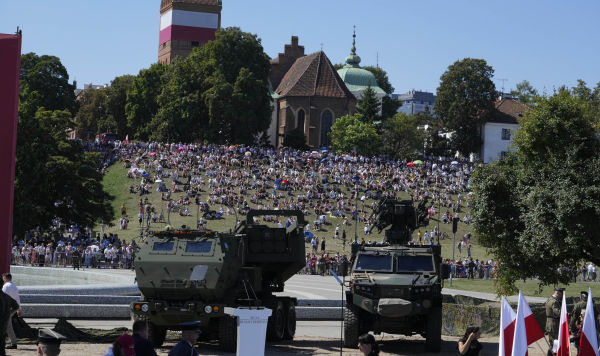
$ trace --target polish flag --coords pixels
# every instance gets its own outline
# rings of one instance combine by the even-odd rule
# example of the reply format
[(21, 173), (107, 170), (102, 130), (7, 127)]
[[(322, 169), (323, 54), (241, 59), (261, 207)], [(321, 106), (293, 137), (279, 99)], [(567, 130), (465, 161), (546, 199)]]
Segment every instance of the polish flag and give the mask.
[(128, 136), (127, 134), (124, 142), (126, 144), (128, 144)]
[(499, 348), (498, 356), (511, 356), (512, 346), (513, 342), (515, 325), (516, 319), (516, 315), (514, 311), (510, 305), (509, 305), (504, 296), (502, 296), (501, 301), (501, 307)]
[(592, 298), (592, 292), (590, 287), (589, 289), (585, 315), (581, 334), (579, 352), (579, 356), (599, 356), (598, 349), (598, 343), (595, 322), (594, 310)]
[(516, 319), (514, 331), (514, 335), (512, 349), (512, 356), (523, 356), (527, 355), (528, 347), (526, 325), (525, 317), (524, 312), (524, 306), (526, 303), (521, 291), (519, 291), (519, 301), (516, 315)]
[(544, 338), (544, 333), (537, 321), (529, 306), (524, 297), (523, 297), (521, 301), (521, 294), (520, 292), (519, 307), (523, 304), (523, 310), (525, 321), (526, 332), (527, 338), (527, 344), (530, 345), (540, 339)]
[(558, 341), (558, 348), (556, 356), (570, 356), (570, 349), (569, 332), (567, 315), (566, 306), (566, 300), (565, 293), (563, 293), (563, 298), (562, 302), (559, 328)]

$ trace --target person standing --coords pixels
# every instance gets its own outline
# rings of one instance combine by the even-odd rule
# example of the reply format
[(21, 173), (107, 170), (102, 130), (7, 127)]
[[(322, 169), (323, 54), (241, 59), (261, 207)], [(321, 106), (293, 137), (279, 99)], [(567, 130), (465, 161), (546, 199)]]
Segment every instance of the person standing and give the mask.
[(468, 326), (463, 338), (459, 339), (457, 347), (460, 355), (467, 356), (479, 356), (483, 347), (478, 340), (481, 334), (479, 327), (473, 326)]
[(324, 236), (321, 242), (321, 251), (322, 253), (325, 252), (326, 248), (326, 240)]
[(358, 347), (364, 356), (379, 356), (379, 347), (373, 335), (369, 333), (362, 335), (358, 338)]
[(561, 307), (564, 290), (564, 288), (560, 288), (556, 287), (553, 294), (546, 302), (545, 307), (546, 319), (545, 334), (548, 335), (549, 340), (550, 350), (551, 352), (554, 340), (558, 338), (559, 327), (560, 321)]
[(193, 347), (199, 337), (200, 331), (198, 327), (200, 322), (190, 322), (181, 324), (182, 328), (182, 340), (172, 348), (168, 354), (168, 356), (199, 356), (198, 351)]
[(132, 328), (133, 332), (133, 338), (135, 342), (135, 351), (136, 355), (151, 356), (157, 356), (157, 354), (153, 347), (152, 343), (148, 339), (148, 331), (147, 322), (143, 320), (136, 320), (133, 324)]
[(19, 306), (15, 300), (4, 292), (0, 292), (0, 356), (5, 356), (5, 337), (7, 324), (9, 321), (13, 311), (19, 309)]
[(12, 324), (12, 320), (15, 315), (21, 318), (22, 314), (21, 305), (19, 292), (17, 287), (12, 281), (12, 275), (9, 273), (3, 273), (2, 276), (3, 283), (2, 291), (13, 299), (17, 304), (18, 308), (12, 311), (9, 318), (6, 324), (6, 331), (11, 341), (11, 346), (7, 347), (7, 349), (17, 349), (17, 340)]

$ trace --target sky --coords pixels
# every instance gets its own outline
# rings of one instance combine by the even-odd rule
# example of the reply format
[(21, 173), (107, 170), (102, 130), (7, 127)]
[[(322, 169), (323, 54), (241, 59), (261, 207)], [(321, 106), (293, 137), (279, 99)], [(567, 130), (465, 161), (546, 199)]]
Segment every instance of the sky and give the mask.
[[(596, 0), (477, 0), (422, 0), (416, 1), (394, 0), (223, 0), (222, 27), (236, 26), (261, 38), (265, 52), (274, 59), (295, 34), (308, 55), (322, 48), (332, 63), (342, 63), (351, 50), (353, 25), (357, 31), (357, 53), (362, 59), (361, 65), (378, 65), (387, 72), (396, 93), (403, 93), (411, 89), (435, 92), (439, 85), (440, 77), (453, 62), (467, 57), (484, 59), (495, 69), (494, 81), (498, 90), (510, 91), (519, 82), (526, 79), (541, 92), (552, 93), (553, 89), (563, 85), (573, 87), (578, 79), (583, 79), (593, 88), (600, 80), (600, 1)], [(23, 31), (23, 52), (58, 56), (67, 69), (71, 80), (76, 79), (80, 89), (84, 83), (104, 84), (121, 75), (136, 74), (157, 61), (161, 0), (0, 0), (0, 33), (14, 33), (18, 25)]]

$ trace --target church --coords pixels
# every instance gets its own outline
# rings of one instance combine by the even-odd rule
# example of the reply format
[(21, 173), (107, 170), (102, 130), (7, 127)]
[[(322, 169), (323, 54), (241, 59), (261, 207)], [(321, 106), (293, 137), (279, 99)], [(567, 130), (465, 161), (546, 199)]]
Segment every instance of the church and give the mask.
[(299, 45), (297, 36), (292, 36), (290, 44), (285, 45), (284, 51), (271, 61), (270, 83), (272, 88), (273, 110), (270, 129), (268, 133), (272, 144), (276, 147), (280, 147), (286, 134), (295, 129), (301, 129), (307, 139), (306, 144), (313, 149), (330, 146), (329, 134), (335, 119), (347, 115), (352, 115), (355, 111), (357, 102), (361, 97), (363, 92), (369, 87), (373, 90), (380, 102), (385, 93), (377, 84), (375, 77), (372, 73), (359, 67), (360, 57), (356, 55), (355, 38), (355, 33), (351, 53), (346, 59), (346, 64), (340, 69), (336, 71), (330, 60), (322, 50), (305, 56), (303, 45)]

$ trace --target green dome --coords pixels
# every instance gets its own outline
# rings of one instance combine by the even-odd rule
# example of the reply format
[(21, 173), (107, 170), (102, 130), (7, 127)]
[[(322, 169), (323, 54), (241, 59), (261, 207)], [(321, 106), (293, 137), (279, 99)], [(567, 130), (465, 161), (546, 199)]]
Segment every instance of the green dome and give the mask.
[(360, 67), (361, 58), (356, 53), (355, 38), (357, 34), (353, 34), (353, 44), (350, 55), (346, 57), (346, 64), (340, 69), (337, 72), (348, 88), (352, 92), (364, 91), (370, 86), (372, 90), (374, 90), (376, 94), (387, 94), (380, 88), (379, 88), (375, 77), (373, 73)]

